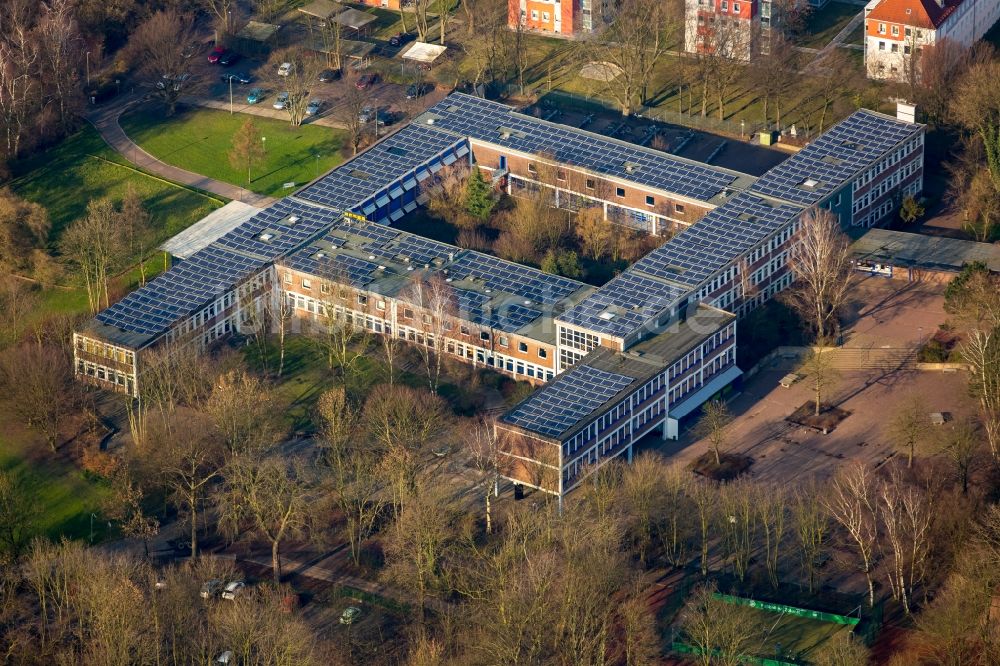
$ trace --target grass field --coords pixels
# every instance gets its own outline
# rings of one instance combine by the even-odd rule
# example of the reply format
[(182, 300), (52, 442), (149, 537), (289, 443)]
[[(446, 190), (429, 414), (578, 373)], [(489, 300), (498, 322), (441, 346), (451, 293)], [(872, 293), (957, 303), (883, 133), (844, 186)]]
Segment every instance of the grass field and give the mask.
[(752, 614), (759, 616), (762, 632), (762, 650), (757, 656), (765, 658), (774, 657), (809, 662), (816, 649), (837, 633), (850, 631), (850, 626), (802, 618), (790, 615), (753, 609)]
[(799, 45), (814, 48), (822, 48), (850, 22), (851, 18), (860, 12), (862, 8), (856, 5), (834, 1), (821, 8), (812, 12), (806, 22), (806, 27), (799, 41)]
[(20, 427), (9, 414), (0, 413), (5, 426), (0, 434), (0, 468), (18, 475), (26, 482), (28, 491), (37, 508), (35, 526), (39, 534), (55, 539), (65, 536), (72, 539), (90, 539), (91, 513), (97, 516), (93, 522), (95, 541), (103, 538), (107, 533), (107, 522), (100, 517), (101, 504), (110, 492), (106, 484), (89, 478), (72, 462), (50, 455), (46, 445), (35, 434)]
[(151, 216), (155, 232), (152, 241), (157, 244), (190, 225), (221, 205), (219, 200), (142, 173), (124, 164), (124, 160), (108, 147), (94, 128), (88, 126), (54, 147), (13, 165), (14, 179), (10, 184), (14, 193), (47, 207), (52, 223), (51, 245), (55, 245), (61, 232), (71, 222), (84, 214), (89, 200), (104, 197), (121, 198), (128, 184), (132, 184), (143, 198)]
[[(166, 163), (222, 181), (241, 186), (246, 186), (246, 172), (231, 167), (228, 158), (233, 136), (249, 117), (215, 110), (182, 108), (172, 117), (166, 119), (158, 108), (138, 108), (122, 116), (120, 122), (127, 135), (148, 152)], [(298, 186), (341, 163), (340, 150), (344, 141), (344, 133), (338, 130), (312, 125), (293, 127), (287, 122), (263, 117), (252, 117), (266, 141), (266, 157), (263, 165), (255, 169), (250, 189), (261, 194), (280, 196), (292, 192), (282, 186), (292, 181)]]

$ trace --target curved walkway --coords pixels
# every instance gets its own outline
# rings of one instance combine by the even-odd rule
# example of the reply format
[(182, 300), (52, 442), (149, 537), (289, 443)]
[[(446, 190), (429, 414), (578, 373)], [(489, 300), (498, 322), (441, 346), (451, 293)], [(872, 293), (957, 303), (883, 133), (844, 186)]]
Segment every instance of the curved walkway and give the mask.
[(252, 192), (241, 187), (206, 177), (165, 163), (144, 150), (127, 136), (119, 124), (119, 118), (126, 108), (145, 99), (138, 96), (126, 97), (119, 102), (91, 109), (84, 116), (95, 127), (107, 144), (133, 165), (163, 178), (185, 185), (203, 190), (231, 200), (238, 200), (259, 207), (265, 207), (275, 202), (274, 198)]

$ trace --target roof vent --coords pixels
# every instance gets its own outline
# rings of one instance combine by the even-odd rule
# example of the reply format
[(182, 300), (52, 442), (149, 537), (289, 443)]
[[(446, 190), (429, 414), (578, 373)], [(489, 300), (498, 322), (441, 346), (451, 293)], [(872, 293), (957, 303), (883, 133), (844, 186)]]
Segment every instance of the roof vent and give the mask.
[(532, 305), (532, 301), (527, 299), (523, 301), (523, 304), (526, 306), (530, 306)]
[(259, 235), (260, 240), (267, 242), (273, 239), (274, 235), (273, 233), (268, 232), (264, 232)]
[(432, 125), (434, 124), (436, 119), (433, 117), (428, 117), (426, 121), (426, 122), (428, 125)]
[(446, 277), (445, 280), (448, 284), (449, 283), (453, 282), (454, 278), (450, 277)]
[(803, 180), (800, 184), (801, 187), (812, 189), (816, 188), (820, 182), (813, 178), (810, 177)]
[(369, 255), (368, 258), (370, 260), (375, 260), (376, 258), (376, 256), (374, 255)]
[(384, 265), (378, 265), (376, 269), (382, 271), (386, 270), (386, 266)]
[(631, 174), (636, 170), (637, 166), (634, 162), (625, 161), (623, 165), (626, 172)]
[(291, 226), (295, 224), (300, 221), (300, 217), (296, 215), (289, 215), (286, 221), (289, 226)]
[(605, 311), (599, 314), (599, 318), (606, 321), (609, 321), (615, 318), (615, 313), (607, 311)]
[(407, 267), (407, 271), (413, 271), (414, 269), (415, 268), (411, 265), (410, 265), (408, 266)]

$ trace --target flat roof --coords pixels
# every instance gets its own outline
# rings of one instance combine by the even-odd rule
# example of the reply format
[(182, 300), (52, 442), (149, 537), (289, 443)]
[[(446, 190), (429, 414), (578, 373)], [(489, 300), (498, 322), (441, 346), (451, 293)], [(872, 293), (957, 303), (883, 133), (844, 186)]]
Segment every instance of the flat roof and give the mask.
[(736, 318), (733, 314), (704, 304), (700, 304), (685, 322), (677, 322), (665, 331), (623, 352), (602, 347), (594, 350), (575, 365), (538, 389), (501, 417), (500, 422), (518, 432), (556, 442), (563, 442), (576, 434), (656, 375), (664, 371), (679, 358)]
[(377, 18), (374, 14), (351, 8), (347, 8), (333, 19), (333, 21), (345, 27), (356, 30), (360, 30), (369, 24), (377, 20)]
[(362, 222), (345, 216), (325, 235), (279, 261), (277, 265), (337, 282), (347, 282), (356, 288), (407, 302), (412, 299), (409, 286), (418, 280), (426, 282), (439, 277), (448, 288), (449, 314), (483, 328), (513, 333), (551, 344), (555, 343), (555, 331), (550, 318), (595, 289), (578, 281), (544, 272), (499, 258), (429, 239), (374, 222)]
[(311, 3), (297, 9), (301, 13), (325, 20), (338, 13), (343, 10), (343, 6), (340, 4), (331, 0), (313, 0)]
[(421, 42), (414, 42), (398, 55), (402, 58), (428, 64), (432, 63), (446, 51), (447, 47), (443, 45), (437, 45)]
[(993, 271), (1000, 272), (1000, 245), (899, 231), (873, 228), (868, 230), (852, 244), (851, 250), (856, 258), (872, 262), (927, 269), (959, 272), (966, 263), (983, 262)]
[(161, 244), (160, 249), (179, 259), (186, 259), (195, 253), (203, 249), (222, 236), (249, 219), (261, 209), (246, 203), (234, 200), (221, 207)]
[(237, 37), (262, 43), (266, 43), (278, 32), (281, 27), (280, 25), (267, 23), (251, 20), (237, 33)]

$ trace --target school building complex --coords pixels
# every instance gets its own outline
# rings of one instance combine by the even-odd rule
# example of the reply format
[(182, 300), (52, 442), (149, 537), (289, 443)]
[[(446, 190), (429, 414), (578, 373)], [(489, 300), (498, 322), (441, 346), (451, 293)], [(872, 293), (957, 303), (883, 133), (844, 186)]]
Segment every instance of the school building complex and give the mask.
[[(814, 206), (829, 209), (844, 226), (878, 226), (905, 195), (921, 191), (923, 174), (923, 126), (869, 111), (858, 111), (758, 178), (531, 117), (502, 104), (454, 93), (382, 141), (296, 192), (213, 238), (162, 275), (105, 310), (74, 335), (75, 369), (81, 380), (139, 397), (145, 364), (158, 357), (157, 349), (203, 348), (228, 335), (291, 322), (300, 328), (350, 324), (540, 385), (534, 393), (498, 420), (509, 479), (562, 497), (594, 469), (618, 455), (630, 456), (634, 443), (654, 430), (664, 438), (677, 437), (682, 420), (742, 374), (735, 361), (737, 319), (790, 284), (789, 254), (801, 214)], [(600, 288), (394, 229), (391, 224), (421, 205), (444, 168), (460, 162), (477, 168), (510, 193), (545, 190), (551, 203), (568, 209), (599, 206), (608, 219), (659, 234), (678, 233)]]

